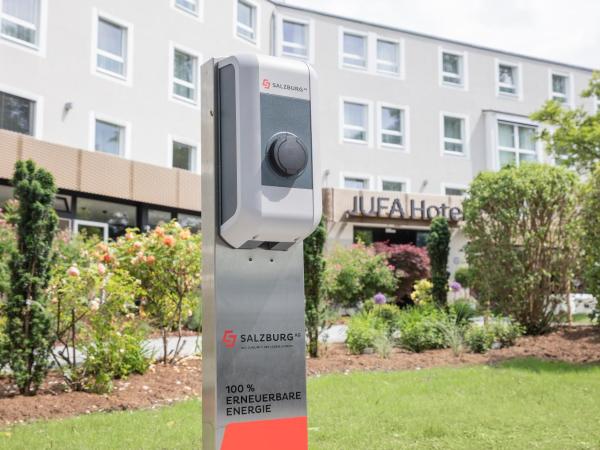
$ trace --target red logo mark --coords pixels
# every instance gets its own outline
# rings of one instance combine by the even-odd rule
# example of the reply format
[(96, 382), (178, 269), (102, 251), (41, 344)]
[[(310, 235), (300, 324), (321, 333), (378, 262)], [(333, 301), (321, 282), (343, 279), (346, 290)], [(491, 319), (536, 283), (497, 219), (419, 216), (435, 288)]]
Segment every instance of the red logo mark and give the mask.
[(266, 89), (270, 89), (271, 84), (269, 80), (267, 79), (263, 79), (262, 84), (262, 86)]
[(232, 348), (236, 345), (237, 335), (232, 331), (234, 330), (228, 329), (230, 330), (225, 330), (223, 336), (222, 340), (226, 347), (228, 348)]

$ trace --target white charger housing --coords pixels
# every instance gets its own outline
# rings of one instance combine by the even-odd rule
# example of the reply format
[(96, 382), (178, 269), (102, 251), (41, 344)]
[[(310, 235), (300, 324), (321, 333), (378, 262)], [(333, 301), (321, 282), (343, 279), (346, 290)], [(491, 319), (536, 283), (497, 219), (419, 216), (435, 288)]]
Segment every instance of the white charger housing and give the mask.
[(217, 134), (218, 138), (217, 193), (219, 233), (222, 239), (233, 248), (263, 248), (275, 250), (285, 250), (309, 235), (320, 221), (322, 208), (319, 159), (317, 150), (316, 97), (316, 74), (308, 64), (301, 61), (258, 55), (243, 54), (225, 58), (217, 63)]

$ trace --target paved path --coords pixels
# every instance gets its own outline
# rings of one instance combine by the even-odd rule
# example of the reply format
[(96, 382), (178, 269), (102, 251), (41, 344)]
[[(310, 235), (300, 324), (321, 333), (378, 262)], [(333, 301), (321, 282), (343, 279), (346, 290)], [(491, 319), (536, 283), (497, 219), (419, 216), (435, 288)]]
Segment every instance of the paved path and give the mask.
[[(347, 325), (334, 325), (320, 335), (320, 341), (330, 343), (342, 343), (346, 341)], [(179, 356), (188, 356), (201, 353), (202, 347), (202, 337), (198, 335), (182, 337), (181, 342), (183, 346)], [(146, 341), (145, 344), (150, 354), (153, 354), (154, 357), (162, 357), (163, 353), (163, 343), (161, 338), (154, 338)], [(169, 353), (175, 350), (177, 343), (177, 337), (169, 337), (167, 344), (167, 352)], [(84, 360), (84, 355), (77, 351), (77, 361), (80, 362)]]

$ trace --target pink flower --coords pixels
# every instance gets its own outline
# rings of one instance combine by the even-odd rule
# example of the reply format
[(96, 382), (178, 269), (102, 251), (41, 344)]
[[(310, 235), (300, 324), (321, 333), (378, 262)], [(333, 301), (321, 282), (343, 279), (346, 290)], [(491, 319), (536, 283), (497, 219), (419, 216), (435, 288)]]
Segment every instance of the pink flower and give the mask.
[(134, 239), (134, 234), (131, 232), (127, 232), (125, 235), (125, 239), (127, 240), (131, 240)]
[(138, 241), (136, 241), (133, 245), (133, 247), (137, 250), (141, 249), (142, 247), (142, 243)]
[(67, 274), (72, 277), (78, 277), (80, 274), (80, 272), (78, 268), (74, 266), (72, 266), (67, 270)]
[(166, 246), (171, 247), (175, 245), (175, 238), (172, 236), (169, 235), (164, 237), (163, 242)]
[(153, 265), (156, 259), (153, 255), (150, 255), (146, 257), (145, 260), (148, 265)]
[(184, 229), (179, 233), (179, 237), (183, 240), (186, 240), (190, 238), (191, 237), (191, 233), (189, 229)]
[(106, 267), (103, 263), (99, 263), (97, 267), (100, 275), (104, 275), (106, 272)]

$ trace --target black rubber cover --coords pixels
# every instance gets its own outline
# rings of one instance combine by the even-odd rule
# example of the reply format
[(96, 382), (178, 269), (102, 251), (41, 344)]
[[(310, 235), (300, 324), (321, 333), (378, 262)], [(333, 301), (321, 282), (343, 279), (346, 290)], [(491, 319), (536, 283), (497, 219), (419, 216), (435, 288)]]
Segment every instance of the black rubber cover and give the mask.
[(270, 141), (268, 152), (268, 158), (272, 167), (280, 176), (287, 177), (295, 177), (302, 173), (307, 166), (308, 160), (308, 152), (305, 145), (300, 138), (292, 133), (286, 132), (275, 134)]

